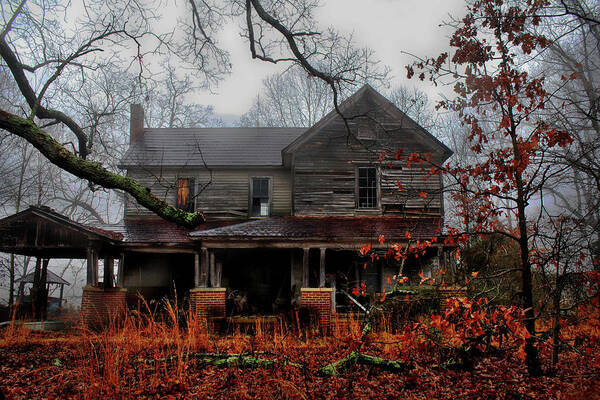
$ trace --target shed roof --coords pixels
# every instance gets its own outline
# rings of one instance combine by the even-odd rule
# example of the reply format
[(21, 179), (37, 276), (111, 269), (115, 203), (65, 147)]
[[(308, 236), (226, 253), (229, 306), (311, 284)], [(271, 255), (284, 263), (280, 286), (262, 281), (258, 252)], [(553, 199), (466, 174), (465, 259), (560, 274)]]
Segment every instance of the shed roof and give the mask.
[[(62, 278), (51, 271), (47, 269), (47, 276), (46, 283), (64, 285), (70, 285), (70, 283)], [(25, 276), (15, 281), (17, 283), (33, 283), (34, 281), (34, 276), (35, 272), (31, 272)]]
[(232, 128), (144, 129), (143, 139), (133, 143), (120, 162), (119, 166), (124, 168), (141, 165), (146, 166), (219, 166), (234, 167), (257, 166), (282, 166), (282, 150), (305, 132), (307, 128), (262, 128)]

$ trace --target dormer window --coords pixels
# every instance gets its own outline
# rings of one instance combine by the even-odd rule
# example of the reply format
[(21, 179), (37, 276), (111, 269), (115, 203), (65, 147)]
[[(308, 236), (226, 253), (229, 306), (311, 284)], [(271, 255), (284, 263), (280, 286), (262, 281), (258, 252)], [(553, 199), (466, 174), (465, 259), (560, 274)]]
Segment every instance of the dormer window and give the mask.
[(193, 212), (194, 210), (194, 201), (195, 195), (194, 178), (179, 178), (177, 181), (177, 190), (176, 207), (182, 210)]
[(373, 209), (378, 207), (378, 190), (377, 167), (358, 167), (357, 190), (357, 206), (361, 209)]
[(251, 211), (250, 215), (253, 217), (268, 217), (270, 214), (270, 178), (266, 177), (253, 177), (251, 180), (251, 194), (250, 205)]

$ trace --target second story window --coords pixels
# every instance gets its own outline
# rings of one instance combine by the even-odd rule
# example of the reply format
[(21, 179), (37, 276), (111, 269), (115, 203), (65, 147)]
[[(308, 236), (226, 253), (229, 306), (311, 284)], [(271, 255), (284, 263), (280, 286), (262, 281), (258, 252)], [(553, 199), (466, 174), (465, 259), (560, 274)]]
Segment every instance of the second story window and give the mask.
[(358, 200), (358, 208), (377, 208), (378, 204), (377, 183), (377, 167), (358, 167), (358, 174), (357, 190)]
[(194, 199), (195, 195), (194, 190), (194, 178), (179, 178), (177, 181), (177, 190), (176, 207), (183, 210), (191, 212), (195, 211), (194, 210)]
[(253, 177), (251, 180), (251, 216), (256, 217), (264, 217), (269, 216), (270, 212), (270, 200), (269, 189), (270, 179), (261, 177)]

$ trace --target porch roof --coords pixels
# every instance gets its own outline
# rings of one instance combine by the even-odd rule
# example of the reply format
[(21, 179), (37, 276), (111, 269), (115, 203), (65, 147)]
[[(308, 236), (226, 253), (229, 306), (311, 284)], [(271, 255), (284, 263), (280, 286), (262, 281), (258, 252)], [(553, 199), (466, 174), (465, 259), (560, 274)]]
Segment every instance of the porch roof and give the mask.
[(212, 229), (196, 230), (190, 233), (191, 238), (199, 240), (221, 240), (226, 239), (255, 240), (326, 241), (360, 241), (365, 243), (373, 240), (377, 241), (380, 235), (384, 235), (387, 241), (398, 241), (405, 240), (405, 236), (408, 231), (413, 239), (427, 240), (440, 235), (441, 218), (431, 217), (420, 218), (370, 216), (366, 217), (309, 217), (285, 216), (256, 220)]
[(54, 258), (85, 258), (87, 249), (91, 246), (97, 247), (110, 246), (118, 242), (123, 237), (118, 233), (76, 222), (47, 207), (30, 206), (27, 210), (11, 215), (0, 220), (0, 251), (24, 255)]
[[(102, 229), (111, 231), (121, 235), (123, 243), (128, 244), (153, 244), (168, 243), (191, 244), (192, 240), (189, 235), (191, 229), (183, 227), (172, 222), (156, 218), (149, 219), (145, 218), (141, 219), (125, 219), (116, 224), (102, 225)], [(240, 222), (238, 221), (213, 221), (206, 222), (194, 228), (195, 230), (212, 229)]]

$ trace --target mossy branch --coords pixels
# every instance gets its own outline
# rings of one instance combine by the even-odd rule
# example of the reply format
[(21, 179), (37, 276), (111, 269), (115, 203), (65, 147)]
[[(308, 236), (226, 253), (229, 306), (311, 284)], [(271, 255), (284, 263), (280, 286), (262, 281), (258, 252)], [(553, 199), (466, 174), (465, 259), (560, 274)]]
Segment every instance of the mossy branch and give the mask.
[(386, 359), (369, 355), (363, 354), (357, 351), (353, 351), (345, 357), (327, 365), (319, 369), (319, 375), (331, 377), (348, 368), (357, 365), (364, 365), (373, 366), (385, 370), (393, 372), (402, 372), (414, 369), (414, 365), (399, 361)]
[[(271, 359), (264, 358), (241, 354), (228, 354), (206, 353), (183, 353), (180, 357), (185, 359), (194, 358), (198, 360), (201, 364), (212, 365), (223, 368), (237, 367), (240, 368), (273, 368), (277, 366), (285, 366), (287, 365), (300, 368), (302, 365), (285, 360)], [(138, 363), (153, 364), (159, 362), (170, 362), (175, 361), (180, 358), (178, 354), (159, 359), (137, 359)]]
[(89, 181), (108, 189), (119, 189), (131, 195), (139, 204), (163, 218), (189, 228), (193, 228), (205, 220), (203, 213), (192, 213), (181, 210), (169, 205), (163, 200), (152, 194), (149, 189), (144, 187), (131, 178), (122, 176), (108, 170), (100, 163), (82, 159), (70, 152), (33, 122), (0, 109), (0, 128), (18, 136), (26, 140), (42, 153), (48, 160), (62, 169), (78, 177)]

